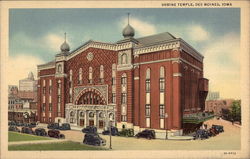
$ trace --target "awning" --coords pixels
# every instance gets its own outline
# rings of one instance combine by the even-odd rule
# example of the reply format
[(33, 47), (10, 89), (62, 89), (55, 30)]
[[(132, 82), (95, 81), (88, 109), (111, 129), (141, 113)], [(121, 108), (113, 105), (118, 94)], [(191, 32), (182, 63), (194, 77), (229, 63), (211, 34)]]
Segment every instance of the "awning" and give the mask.
[(187, 114), (183, 115), (183, 123), (189, 123), (198, 124), (205, 121), (210, 119), (214, 117), (215, 115), (210, 113), (206, 113), (198, 112), (200, 113)]

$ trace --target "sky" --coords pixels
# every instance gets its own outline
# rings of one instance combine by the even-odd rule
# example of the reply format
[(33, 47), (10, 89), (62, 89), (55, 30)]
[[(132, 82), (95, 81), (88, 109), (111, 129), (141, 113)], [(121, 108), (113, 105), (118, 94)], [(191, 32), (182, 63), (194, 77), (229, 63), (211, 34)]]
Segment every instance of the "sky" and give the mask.
[(231, 98), (240, 99), (240, 51), (240, 9), (236, 8), (180, 8), (146, 8), (122, 8), (104, 9), (83, 8), (81, 9), (9, 9), (9, 56), (8, 63), (10, 66), (8, 70), (8, 84), (17, 85), (19, 80), (27, 77), (29, 72), (32, 71), (36, 78), (37, 72), (37, 65), (51, 61), (60, 50), (60, 46), (64, 41), (64, 33), (67, 32), (67, 42), (69, 43), (71, 50), (73, 50), (89, 40), (108, 42), (114, 42), (123, 39), (122, 32), (127, 23), (127, 13), (130, 12), (130, 24), (135, 30), (135, 38), (141, 37), (164, 32), (168, 32), (177, 37), (181, 38), (192, 46), (204, 56), (204, 77), (209, 79), (209, 91), (219, 91), (221, 98)]

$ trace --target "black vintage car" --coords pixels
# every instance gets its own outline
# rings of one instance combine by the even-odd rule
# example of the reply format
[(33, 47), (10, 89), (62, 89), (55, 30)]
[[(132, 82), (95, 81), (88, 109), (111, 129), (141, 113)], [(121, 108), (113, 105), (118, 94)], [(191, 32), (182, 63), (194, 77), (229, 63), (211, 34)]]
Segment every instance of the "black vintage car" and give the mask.
[(47, 136), (47, 133), (44, 128), (38, 128), (36, 129), (35, 130), (35, 134), (38, 136)]
[(35, 123), (30, 123), (29, 122), (28, 127), (33, 128), (37, 126), (37, 124)]
[(33, 130), (31, 129), (33, 128), (26, 127), (22, 127), (21, 131), (22, 133), (31, 134), (35, 134)]
[(51, 123), (47, 125), (47, 128), (50, 129), (59, 129), (60, 128), (59, 123)]
[(87, 126), (87, 127), (82, 129), (82, 132), (85, 133), (97, 133), (97, 128), (94, 126)]
[(16, 122), (12, 121), (9, 121), (8, 124), (10, 126), (16, 126)]
[(85, 144), (97, 146), (105, 146), (106, 144), (106, 140), (102, 138), (97, 134), (92, 133), (88, 133), (86, 134), (85, 134), (83, 142)]
[(19, 130), (16, 126), (11, 126), (13, 125), (9, 126), (8, 130), (10, 131), (19, 132), (20, 132), (20, 128)]
[(219, 125), (212, 125), (212, 128), (216, 129), (219, 133), (224, 132), (224, 130), (223, 126)]
[(65, 135), (60, 133), (60, 131), (59, 130), (55, 130), (53, 129), (48, 131), (48, 136), (51, 137), (60, 139), (64, 139), (65, 137)]
[(134, 135), (138, 138), (144, 138), (151, 139), (155, 139), (155, 131), (153, 130), (146, 129), (144, 130), (143, 131), (138, 133), (139, 134)]
[[(118, 135), (118, 129), (115, 127), (111, 127), (111, 135), (114, 136)], [(110, 127), (109, 129), (102, 132), (103, 135), (110, 135)]]
[(61, 130), (71, 130), (70, 124), (66, 123), (64, 123), (58, 128)]
[(24, 123), (18, 122), (17, 121), (16, 126), (20, 126), (18, 127), (23, 126), (24, 126)]
[(205, 129), (201, 129), (197, 130), (193, 137), (194, 137), (194, 140), (199, 139), (203, 140), (204, 139), (208, 139), (210, 136), (209, 131)]

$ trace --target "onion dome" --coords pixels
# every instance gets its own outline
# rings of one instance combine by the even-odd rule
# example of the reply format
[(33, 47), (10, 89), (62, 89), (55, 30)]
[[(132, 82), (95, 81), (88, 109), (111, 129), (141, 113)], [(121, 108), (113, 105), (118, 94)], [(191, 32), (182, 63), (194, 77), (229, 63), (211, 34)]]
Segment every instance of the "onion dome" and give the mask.
[(124, 28), (122, 33), (123, 33), (124, 38), (129, 38), (134, 37), (135, 33), (134, 28), (128, 24), (125, 28)]
[(128, 14), (128, 25), (124, 28), (122, 33), (125, 39), (126, 38), (130, 38), (134, 37), (135, 33), (134, 29), (131, 25), (130, 27), (129, 20), (129, 12)]
[(63, 52), (69, 52), (70, 51), (70, 47), (68, 43), (66, 41), (66, 32), (65, 34), (65, 41), (64, 42), (60, 47), (61, 52), (65, 53)]
[(34, 76), (32, 72), (29, 72), (28, 77), (28, 79), (33, 80), (34, 80)]

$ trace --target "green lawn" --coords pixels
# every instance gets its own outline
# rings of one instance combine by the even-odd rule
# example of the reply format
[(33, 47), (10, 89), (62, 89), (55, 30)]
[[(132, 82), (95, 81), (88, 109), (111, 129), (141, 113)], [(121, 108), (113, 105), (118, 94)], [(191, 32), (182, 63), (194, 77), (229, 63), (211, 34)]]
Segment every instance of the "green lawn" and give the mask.
[(94, 146), (90, 146), (82, 144), (75, 142), (68, 141), (66, 142), (55, 143), (37, 144), (32, 144), (14, 145), (8, 146), (8, 149), (13, 151), (20, 150), (32, 150), (36, 151), (47, 150), (53, 150), (51, 151), (58, 150), (108, 150), (102, 147)]
[(49, 139), (51, 138), (38, 136), (26, 134), (14, 132), (9, 131), (8, 134), (8, 140), (9, 142), (24, 141), (39, 140), (51, 140)]

